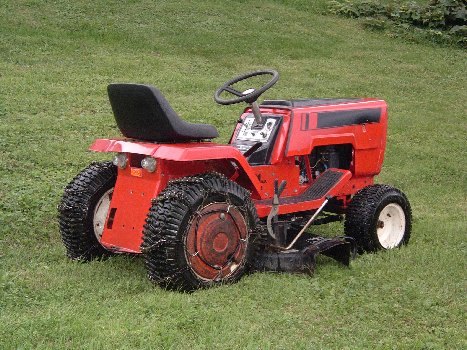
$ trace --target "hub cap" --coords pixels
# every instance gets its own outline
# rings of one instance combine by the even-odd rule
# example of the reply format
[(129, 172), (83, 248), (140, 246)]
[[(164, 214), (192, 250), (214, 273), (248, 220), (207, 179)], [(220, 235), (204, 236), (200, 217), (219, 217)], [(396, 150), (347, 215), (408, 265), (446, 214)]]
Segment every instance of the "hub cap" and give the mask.
[(395, 203), (391, 203), (384, 207), (382, 211), (380, 212), (377, 223), (377, 233), (378, 239), (382, 247), (386, 249), (390, 249), (399, 246), (404, 236), (406, 224), (406, 220), (404, 212), (401, 206)]
[(226, 203), (213, 203), (204, 207), (196, 213), (186, 237), (186, 254), (187, 260), (193, 272), (200, 278), (206, 281), (215, 281), (220, 280), (234, 273), (242, 264), (245, 257), (246, 249), (247, 245), (248, 229), (242, 214), (237, 208)]
[(93, 223), (94, 233), (99, 243), (101, 240), (105, 225), (105, 224), (109, 210), (112, 197), (114, 188), (111, 188), (103, 194), (97, 203), (94, 210)]

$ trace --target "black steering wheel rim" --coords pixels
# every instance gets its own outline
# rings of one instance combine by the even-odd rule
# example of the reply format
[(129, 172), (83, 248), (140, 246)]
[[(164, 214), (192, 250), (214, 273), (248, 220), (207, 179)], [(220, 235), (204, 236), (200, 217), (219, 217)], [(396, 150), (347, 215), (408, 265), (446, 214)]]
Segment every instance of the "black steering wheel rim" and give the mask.
[[(238, 103), (242, 102), (251, 103), (255, 102), (259, 97), (263, 93), (270, 88), (277, 82), (279, 78), (279, 74), (277, 71), (270, 69), (260, 70), (254, 71), (240, 75), (232, 79), (225, 83), (216, 91), (214, 95), (214, 99), (218, 104), (225, 105), (229, 105)], [(239, 82), (260, 75), (272, 75), (271, 80), (264, 85), (258, 89), (253, 90), (251, 93), (244, 94), (230, 86)], [(220, 94), (225, 91), (234, 95), (238, 97), (231, 99), (224, 99), (220, 97)]]

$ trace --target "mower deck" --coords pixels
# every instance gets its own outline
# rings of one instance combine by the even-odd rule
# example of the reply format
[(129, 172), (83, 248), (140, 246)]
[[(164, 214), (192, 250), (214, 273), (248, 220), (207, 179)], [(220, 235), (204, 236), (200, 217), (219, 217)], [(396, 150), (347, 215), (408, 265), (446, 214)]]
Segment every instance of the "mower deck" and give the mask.
[(352, 238), (348, 237), (324, 238), (326, 237), (313, 236), (312, 238), (302, 239), (295, 244), (295, 249), (283, 250), (279, 248), (266, 250), (261, 252), (255, 261), (255, 269), (259, 271), (285, 272), (292, 273), (304, 273), (313, 274), (316, 264), (316, 259), (317, 255), (322, 254), (332, 258), (348, 267), (351, 259), (356, 255), (356, 247), (355, 242)]

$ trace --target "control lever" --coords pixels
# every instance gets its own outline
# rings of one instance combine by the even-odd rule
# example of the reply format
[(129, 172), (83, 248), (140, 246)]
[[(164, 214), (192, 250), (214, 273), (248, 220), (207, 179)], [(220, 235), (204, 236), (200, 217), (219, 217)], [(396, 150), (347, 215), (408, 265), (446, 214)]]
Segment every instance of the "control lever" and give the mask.
[(276, 239), (276, 235), (273, 228), (272, 223), (278, 222), (277, 221), (277, 216), (279, 209), (279, 198), (281, 194), (285, 188), (287, 183), (286, 180), (283, 180), (280, 185), (279, 187), (277, 178), (274, 182), (274, 194), (271, 211), (270, 212), (267, 218), (267, 227), (269, 235), (274, 239)]
[(243, 154), (244, 157), (247, 158), (253, 153), (257, 150), (262, 146), (262, 142), (257, 142), (252, 146), (244, 153)]

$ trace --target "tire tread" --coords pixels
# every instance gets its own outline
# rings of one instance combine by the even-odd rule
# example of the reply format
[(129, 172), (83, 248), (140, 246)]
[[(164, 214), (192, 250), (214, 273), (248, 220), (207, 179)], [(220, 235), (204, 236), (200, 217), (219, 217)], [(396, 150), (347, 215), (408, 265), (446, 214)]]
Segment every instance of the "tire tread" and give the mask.
[[(180, 252), (183, 247), (183, 235), (186, 229), (187, 222), (197, 209), (206, 203), (207, 198), (214, 199), (236, 201), (246, 220), (249, 228), (250, 240), (249, 246), (253, 247), (253, 235), (258, 219), (254, 205), (247, 190), (217, 173), (209, 173), (196, 176), (187, 177), (171, 181), (168, 185), (157, 197), (154, 201), (147, 216), (143, 231), (143, 241), (141, 246), (144, 256), (149, 279), (153, 282), (165, 288), (176, 290), (190, 291), (200, 288), (207, 287), (218, 282), (207, 283), (197, 278), (191, 271), (185, 259)], [(250, 268), (253, 257), (252, 249), (250, 247), (245, 264), (238, 272), (221, 281), (223, 283), (236, 281)]]
[(383, 249), (378, 241), (375, 230), (375, 217), (385, 201), (397, 200), (403, 209), (406, 216), (406, 231), (400, 245), (407, 244), (411, 233), (412, 217), (412, 213), (409, 201), (403, 192), (391, 186), (383, 184), (375, 184), (366, 187), (357, 192), (351, 201), (347, 209), (344, 226), (345, 234), (355, 238), (360, 251), (372, 252)]
[(66, 186), (60, 203), (57, 208), (59, 213), (58, 219), (61, 238), (66, 248), (66, 254), (70, 259), (80, 261), (88, 261), (109, 254), (100, 244), (94, 234), (92, 224), (92, 219), (89, 215), (98, 194), (109, 189), (114, 186), (116, 180), (117, 172), (116, 167), (110, 162), (94, 162), (82, 171)]

